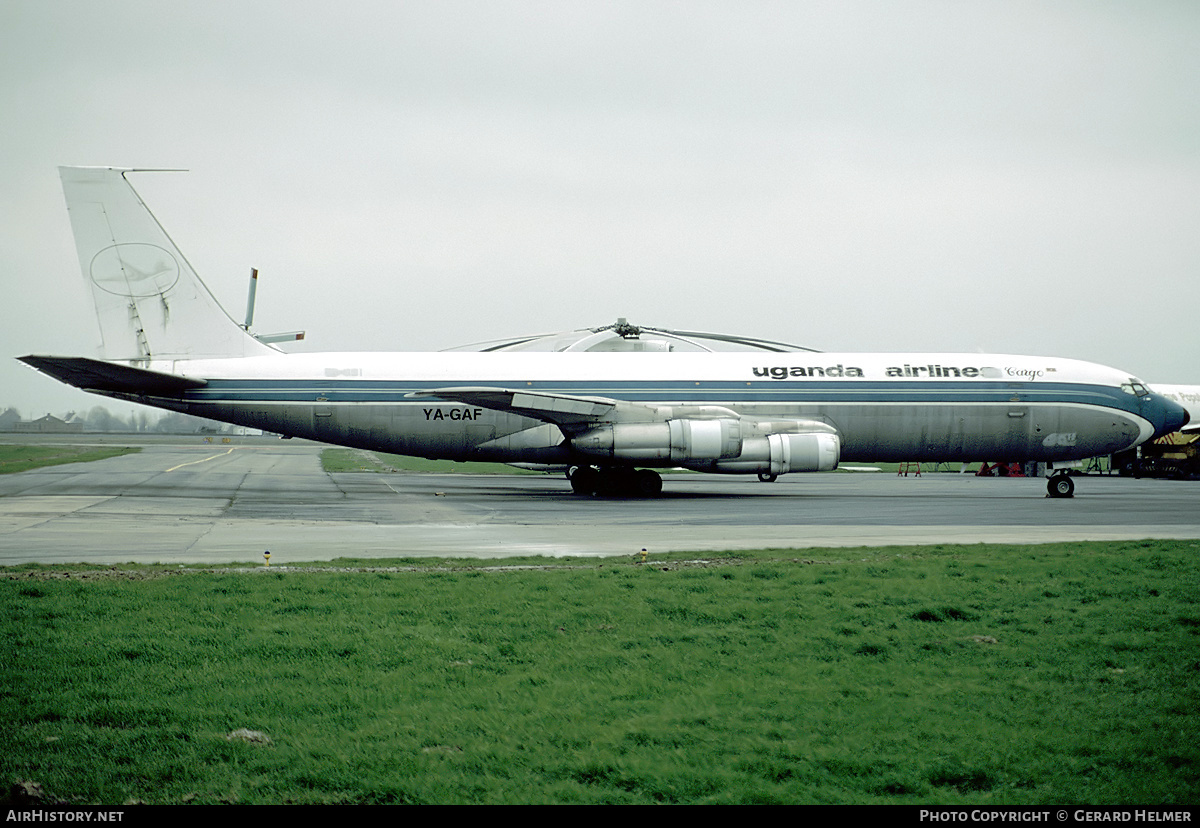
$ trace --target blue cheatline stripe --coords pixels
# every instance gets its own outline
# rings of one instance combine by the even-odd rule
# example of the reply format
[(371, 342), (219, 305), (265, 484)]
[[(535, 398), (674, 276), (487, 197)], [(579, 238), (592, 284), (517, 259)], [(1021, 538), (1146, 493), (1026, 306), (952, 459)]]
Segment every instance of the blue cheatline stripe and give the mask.
[(1069, 403), (1112, 408), (1136, 413), (1136, 398), (1115, 387), (1064, 383), (1015, 384), (1006, 382), (902, 381), (811, 382), (786, 380), (728, 381), (538, 381), (456, 380), (451, 382), (374, 380), (283, 380), (261, 379), (233, 380), (211, 379), (205, 387), (187, 392), (185, 399), (198, 402), (353, 403), (357, 402), (384, 403), (438, 404), (435, 397), (416, 401), (404, 397), (408, 393), (452, 386), (478, 386), (585, 396), (598, 396), (633, 402), (681, 401), (730, 405), (764, 403), (798, 404), (879, 403)]

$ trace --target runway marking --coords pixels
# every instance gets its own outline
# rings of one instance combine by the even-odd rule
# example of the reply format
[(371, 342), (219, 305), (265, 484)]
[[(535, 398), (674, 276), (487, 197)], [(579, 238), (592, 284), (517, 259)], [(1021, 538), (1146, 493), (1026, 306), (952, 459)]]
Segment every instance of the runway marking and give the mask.
[(200, 460), (195, 461), (191, 461), (166, 469), (165, 472), (170, 472), (187, 466), (194, 465), (210, 461), (219, 457), (228, 455), (234, 451), (236, 447), (232, 447), (225, 452), (220, 454), (210, 456)]

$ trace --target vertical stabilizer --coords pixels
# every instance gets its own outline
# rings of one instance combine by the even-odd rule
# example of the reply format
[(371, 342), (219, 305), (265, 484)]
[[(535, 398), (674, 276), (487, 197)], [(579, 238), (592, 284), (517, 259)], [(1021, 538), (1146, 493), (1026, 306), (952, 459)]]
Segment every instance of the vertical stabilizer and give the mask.
[(86, 167), (59, 167), (60, 174), (84, 280), (91, 290), (102, 337), (102, 358), (142, 365), (153, 359), (193, 359), (265, 355), (278, 352), (252, 337), (227, 315), (125, 178), (130, 169)]

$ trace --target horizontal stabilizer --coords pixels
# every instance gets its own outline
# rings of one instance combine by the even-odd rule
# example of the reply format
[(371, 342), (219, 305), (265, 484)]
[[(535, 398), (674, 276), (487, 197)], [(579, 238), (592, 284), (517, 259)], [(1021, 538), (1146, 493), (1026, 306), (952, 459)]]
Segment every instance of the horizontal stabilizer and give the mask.
[(180, 397), (185, 391), (203, 387), (207, 384), (205, 380), (180, 376), (82, 357), (64, 357), (28, 355), (18, 358), (23, 362), (65, 383), (85, 390), (103, 393), (133, 394), (160, 397)]

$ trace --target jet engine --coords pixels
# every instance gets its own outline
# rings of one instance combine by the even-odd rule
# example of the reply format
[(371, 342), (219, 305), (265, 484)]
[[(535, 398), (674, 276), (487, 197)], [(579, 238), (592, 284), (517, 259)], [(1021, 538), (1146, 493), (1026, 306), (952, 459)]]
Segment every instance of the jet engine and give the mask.
[(743, 442), (741, 424), (737, 419), (722, 418), (718, 419), (675, 419), (654, 423), (620, 423), (595, 427), (573, 438), (570, 443), (578, 452), (590, 456), (636, 463), (651, 461), (670, 461), (686, 465), (687, 461), (712, 461), (737, 457), (742, 451)]
[[(840, 457), (840, 440), (836, 431), (827, 425), (795, 422), (748, 424), (733, 418), (695, 419), (681, 418), (653, 423), (617, 423), (594, 427), (574, 437), (570, 444), (579, 453), (597, 458), (633, 464), (661, 465), (668, 462), (699, 471), (722, 473), (754, 473), (777, 475), (792, 472), (830, 471), (837, 467)], [(761, 434), (763, 426), (793, 431)]]
[(723, 473), (754, 473), (776, 475), (792, 472), (807, 472), (830, 471), (836, 468), (840, 459), (840, 439), (836, 433), (820, 431), (803, 433), (776, 433), (744, 440), (742, 452), (735, 458), (717, 460), (713, 462), (696, 464), (685, 462), (681, 465), (700, 471)]

